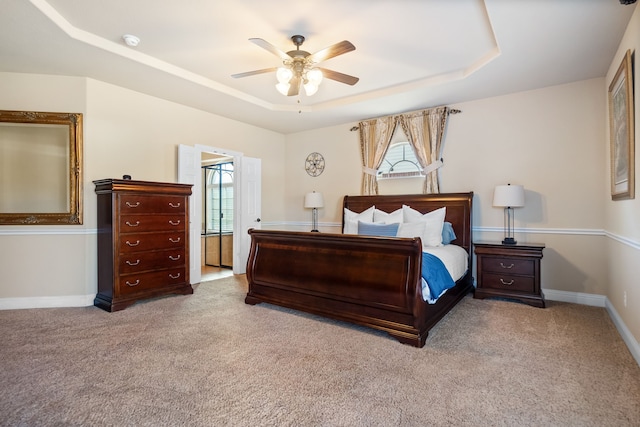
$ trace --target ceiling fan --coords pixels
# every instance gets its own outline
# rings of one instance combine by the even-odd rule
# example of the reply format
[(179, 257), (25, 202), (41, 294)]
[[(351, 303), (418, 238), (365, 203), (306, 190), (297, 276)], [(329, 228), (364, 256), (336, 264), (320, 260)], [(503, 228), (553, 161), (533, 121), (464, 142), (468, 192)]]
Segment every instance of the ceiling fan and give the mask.
[(275, 67), (240, 73), (232, 75), (233, 78), (239, 78), (272, 72), (276, 72), (278, 83), (275, 88), (284, 95), (291, 96), (298, 96), (301, 84), (307, 95), (311, 96), (316, 92), (323, 77), (343, 83), (353, 85), (358, 82), (359, 78), (324, 68), (315, 66), (319, 63), (354, 50), (355, 46), (347, 40), (335, 44), (313, 54), (300, 49), (306, 37), (299, 35), (295, 35), (290, 38), (297, 48), (288, 52), (284, 52), (265, 40), (258, 38), (251, 38), (250, 41), (274, 54), (282, 59), (283, 67)]

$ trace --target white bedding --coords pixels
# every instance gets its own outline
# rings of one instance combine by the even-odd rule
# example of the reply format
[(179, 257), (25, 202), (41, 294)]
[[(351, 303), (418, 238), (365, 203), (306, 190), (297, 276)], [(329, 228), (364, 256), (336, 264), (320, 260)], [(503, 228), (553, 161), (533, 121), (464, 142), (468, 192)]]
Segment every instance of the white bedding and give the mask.
[[(429, 253), (439, 258), (443, 263), (454, 281), (455, 282), (464, 276), (467, 271), (468, 265), (468, 254), (465, 249), (456, 245), (451, 244), (442, 246), (423, 248), (423, 252)], [(422, 283), (422, 291), (424, 300), (431, 304), (435, 303), (440, 296), (446, 292), (446, 289), (441, 295), (433, 296), (430, 294), (430, 290), (425, 279), (421, 277)]]

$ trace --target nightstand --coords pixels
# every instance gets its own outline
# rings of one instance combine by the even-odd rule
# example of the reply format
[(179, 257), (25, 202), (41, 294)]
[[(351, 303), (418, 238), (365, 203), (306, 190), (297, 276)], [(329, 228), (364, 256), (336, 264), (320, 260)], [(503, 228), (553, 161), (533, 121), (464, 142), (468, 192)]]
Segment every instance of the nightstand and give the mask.
[(543, 256), (544, 244), (532, 243), (520, 243), (513, 245), (506, 245), (496, 242), (480, 242), (474, 243), (477, 262), (477, 287), (475, 291), (474, 298), (498, 297), (517, 300), (533, 306), (544, 308), (545, 302), (542, 295), (540, 281), (540, 261)]

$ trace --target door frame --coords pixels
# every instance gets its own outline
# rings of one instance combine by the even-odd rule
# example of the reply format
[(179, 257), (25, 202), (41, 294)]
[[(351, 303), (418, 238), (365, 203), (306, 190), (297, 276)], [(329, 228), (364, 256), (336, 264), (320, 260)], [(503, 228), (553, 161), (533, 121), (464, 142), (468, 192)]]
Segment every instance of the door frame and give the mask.
[[(237, 166), (242, 164), (243, 153), (227, 149), (196, 144), (195, 149), (199, 156), (201, 167), (202, 159), (202, 153), (206, 153), (233, 157), (234, 171), (233, 189), (234, 193), (234, 199), (233, 204), (234, 208), (233, 231), (233, 267), (232, 269), (234, 274), (240, 274), (244, 269), (239, 269), (239, 255), (242, 243), (241, 235), (239, 231), (240, 223), (236, 212), (240, 212), (241, 208), (241, 203), (242, 189), (240, 184), (242, 181), (242, 168)], [(197, 197), (199, 202), (198, 206), (202, 207), (202, 195), (203, 191), (202, 184), (202, 180), (200, 178), (198, 188)], [(195, 217), (199, 220), (198, 226), (200, 227), (202, 223), (202, 209), (200, 208)], [(197, 242), (197, 253), (201, 250), (200, 242)], [(201, 258), (202, 254), (200, 252), (199, 262)]]
[[(242, 172), (241, 168), (236, 168), (236, 165), (241, 165), (242, 161), (243, 153), (227, 149), (197, 144), (193, 147), (196, 160), (191, 166), (194, 169), (190, 172), (197, 177), (194, 181), (192, 191), (190, 209), (194, 209), (194, 218), (193, 223), (189, 226), (197, 227), (198, 231), (197, 235), (201, 237), (202, 215), (202, 203), (203, 183), (201, 170), (202, 158), (202, 154), (205, 153), (233, 157), (234, 169), (234, 181), (233, 185), (234, 193), (233, 248), (233, 274), (241, 274), (243, 269), (239, 269), (239, 256), (242, 243), (241, 237), (239, 231), (240, 224), (235, 212), (240, 212), (241, 207), (240, 202), (242, 194), (241, 184), (242, 180)], [(202, 254), (201, 247), (201, 240), (194, 241), (192, 237), (190, 240), (190, 259), (197, 262), (198, 268), (192, 269), (190, 277), (191, 284), (201, 283), (201, 269), (200, 267)], [(191, 237), (196, 233), (190, 233)]]

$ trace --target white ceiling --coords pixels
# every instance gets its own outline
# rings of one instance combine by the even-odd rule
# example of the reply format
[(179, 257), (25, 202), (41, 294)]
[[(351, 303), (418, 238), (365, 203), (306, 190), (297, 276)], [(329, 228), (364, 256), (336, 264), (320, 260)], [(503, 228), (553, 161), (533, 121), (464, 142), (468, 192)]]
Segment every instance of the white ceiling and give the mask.
[[(90, 77), (285, 134), (439, 105), (453, 105), (466, 101), (604, 76), (636, 5), (622, 6), (618, 0), (273, 0), (107, 0), (2, 0), (0, 19), (0, 71)], [(354, 87), (325, 79), (314, 96), (284, 97), (275, 90), (275, 73), (232, 79), (232, 74), (281, 65), (278, 57), (248, 41), (260, 37), (286, 52), (295, 48), (290, 39), (295, 33), (307, 37), (302, 49), (313, 53), (345, 39), (355, 44), (356, 50), (323, 62), (321, 66), (361, 78)], [(122, 35), (133, 34), (142, 40), (136, 49), (124, 45)]]

